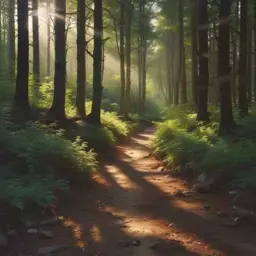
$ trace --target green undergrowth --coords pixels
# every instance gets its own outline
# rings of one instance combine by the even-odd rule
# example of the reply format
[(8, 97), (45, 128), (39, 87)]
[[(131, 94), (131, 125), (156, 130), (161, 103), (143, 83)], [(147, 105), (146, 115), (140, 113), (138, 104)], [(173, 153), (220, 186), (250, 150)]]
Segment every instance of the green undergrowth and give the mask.
[[(166, 165), (174, 169), (179, 170), (178, 166), (181, 167), (189, 166), (191, 168), (181, 168), (194, 175), (201, 173), (208, 173), (211, 175), (219, 175), (230, 178), (237, 187), (256, 187), (256, 135), (255, 131), (256, 123), (256, 112), (254, 109), (250, 116), (243, 119), (237, 119), (237, 128), (234, 134), (223, 137), (218, 137), (218, 111), (213, 112), (212, 118), (212, 122), (207, 125), (197, 124), (196, 119), (196, 114), (187, 108), (172, 108), (165, 112), (164, 115), (167, 120), (157, 124), (157, 129), (152, 142), (152, 146), (155, 154), (163, 157)], [(238, 116), (236, 112), (234, 116)]]
[[(7, 82), (1, 81), (0, 96), (1, 103), (0, 108), (0, 166), (0, 213), (9, 209), (14, 209), (22, 212), (35, 207), (39, 209), (48, 206), (57, 199), (58, 191), (67, 190), (70, 184), (77, 184), (77, 182), (90, 180), (90, 173), (97, 167), (97, 154), (91, 148), (99, 149), (99, 151), (114, 146), (120, 139), (129, 135), (134, 128), (134, 124), (122, 121), (114, 111), (102, 111), (102, 127), (96, 127), (81, 121), (76, 122), (75, 125), (68, 125), (62, 129), (54, 123), (50, 125), (45, 125), (39, 122), (19, 123), (11, 118), (10, 109), (13, 97), (13, 85)], [(52, 82), (48, 82), (38, 87), (32, 86), (32, 79), (30, 82), (30, 103), (33, 109), (39, 109), (46, 111), (51, 107), (53, 88)], [(76, 115), (73, 96), (71, 90), (67, 89), (66, 104), (66, 112), (68, 117), (72, 117)], [(86, 102), (87, 115), (91, 107), (91, 102)], [(85, 182), (84, 185), (89, 184)]]
[(5, 108), (1, 107), (0, 142), (0, 157), (1, 161), (0, 170), (0, 206), (4, 205), (13, 208), (23, 210), (31, 206), (45, 207), (56, 200), (56, 191), (68, 189), (68, 183), (75, 181), (88, 180), (91, 171), (97, 166), (96, 155), (92, 150), (89, 150), (87, 144), (78, 137), (74, 142), (67, 140), (63, 135), (63, 131), (59, 130), (54, 127), (45, 126), (37, 123), (29, 123), (21, 125), (11, 122), (7, 111), (1, 111)]

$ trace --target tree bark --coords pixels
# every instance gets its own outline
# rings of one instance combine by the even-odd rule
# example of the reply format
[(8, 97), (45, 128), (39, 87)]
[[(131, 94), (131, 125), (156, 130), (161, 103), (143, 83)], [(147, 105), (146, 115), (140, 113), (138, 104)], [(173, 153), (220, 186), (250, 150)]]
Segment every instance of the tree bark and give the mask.
[[(15, 54), (15, 18), (14, 20), (15, 12), (15, 0), (9, 0), (8, 12), (9, 14), (9, 22), (8, 39), (8, 43), (9, 49), (8, 47), (9, 61), (9, 65), (11, 77), (13, 78), (15, 74), (15, 62), (16, 58)], [(0, 18), (1, 20), (1, 16)]]
[(28, 19), (28, 0), (19, 0), (18, 3), (18, 55), (17, 70), (16, 85), (14, 103), (14, 107), (20, 108), (29, 109), (28, 85), (29, 62), (29, 42)]
[(252, 49), (253, 31), (253, 17), (249, 14), (247, 18), (248, 28), (247, 37), (248, 35), (247, 46), (247, 55), (246, 53), (247, 59), (246, 73), (247, 85), (248, 101), (248, 105), (251, 106), (252, 102), (252, 55), (253, 49)]
[(247, 25), (248, 5), (248, 0), (240, 0), (240, 4), (241, 8), (240, 13), (241, 13), (240, 20), (240, 39), (239, 60), (239, 84), (238, 88), (239, 96), (239, 108), (241, 117), (247, 116), (248, 114), (248, 104), (247, 91), (246, 70), (246, 63), (247, 57), (246, 59), (247, 41)]
[(191, 46), (192, 66), (192, 91), (193, 101), (196, 111), (197, 109), (197, 98), (198, 91), (197, 87), (198, 79), (198, 58), (197, 54), (198, 50), (197, 29), (197, 8), (196, 1), (191, 1), (191, 25), (192, 37)]
[(229, 23), (230, 23), (229, 19), (230, 13), (230, 0), (220, 0), (220, 17), (219, 34), (218, 51), (219, 55), (218, 60), (219, 87), (220, 93), (220, 123), (219, 132), (220, 134), (229, 133), (234, 129), (235, 125), (232, 110), (231, 88), (230, 59), (230, 48), (229, 43), (230, 27)]
[(103, 90), (102, 83), (102, 38), (103, 34), (102, 5), (102, 0), (95, 0), (94, 15), (94, 40), (93, 63), (93, 94), (92, 107), (90, 115), (88, 116), (88, 120), (89, 122), (94, 124), (95, 125), (101, 125), (101, 117), (100, 119), (101, 112), (101, 108), (102, 88)]
[(32, 8), (33, 30), (33, 73), (35, 82), (38, 83), (40, 82), (40, 63), (39, 38), (39, 29), (38, 10), (38, 0), (32, 0)]
[(121, 85), (120, 98), (120, 114), (123, 115), (125, 114), (125, 81), (125, 42), (124, 37), (125, 15), (125, 8), (124, 1), (120, 1), (120, 81)]
[(86, 49), (85, 34), (85, 11), (86, 5), (85, 0), (80, 0), (78, 1), (77, 2), (77, 88), (76, 103), (77, 113), (80, 117), (84, 119), (86, 115), (85, 107), (86, 87), (86, 64), (85, 53)]
[(125, 27), (125, 36), (126, 50), (125, 48), (126, 56), (126, 82), (125, 101), (125, 118), (128, 119), (128, 115), (130, 110), (130, 104), (131, 98), (130, 100), (131, 84), (131, 21), (132, 17), (133, 7), (131, 2), (127, 0), (126, 4)]
[(255, 52), (254, 57), (254, 102), (256, 102), (256, 1), (254, 4), (254, 54)]
[(47, 0), (47, 11), (48, 15), (47, 20), (47, 76), (50, 77), (51, 75), (51, 12), (50, 14), (51, 10), (50, 4), (51, 6), (51, 0)]
[(65, 110), (65, 104), (66, 82), (66, 36), (65, 30), (66, 8), (66, 0), (56, 0), (55, 5), (55, 22), (54, 26), (55, 34), (55, 64), (54, 87), (54, 96), (52, 106), (50, 112), (54, 118), (60, 121), (66, 119)]
[(180, 99), (182, 105), (183, 104), (187, 103), (187, 94), (186, 75), (186, 60), (185, 51), (184, 32), (184, 20), (183, 22), (184, 16), (184, 5), (183, 1), (185, 0), (180, 0), (179, 3), (179, 23), (180, 27), (179, 31), (180, 43), (180, 54), (181, 76), (181, 80), (180, 78), (181, 84), (181, 95)]
[(208, 106), (208, 87), (209, 83), (208, 50), (208, 19), (207, 0), (199, 0), (198, 3), (198, 12), (199, 20), (198, 18), (199, 23), (198, 34), (199, 57), (199, 75), (198, 80), (199, 84), (198, 93), (198, 105), (197, 120), (200, 121), (209, 121)]
[[(232, 57), (233, 66), (232, 69), (233, 73), (232, 86), (232, 95), (233, 105), (236, 106), (237, 106), (237, 51), (238, 47), (237, 36), (235, 32), (232, 32), (232, 48), (233, 52)], [(238, 31), (239, 23), (239, 0), (236, 0), (235, 5), (235, 27)]]

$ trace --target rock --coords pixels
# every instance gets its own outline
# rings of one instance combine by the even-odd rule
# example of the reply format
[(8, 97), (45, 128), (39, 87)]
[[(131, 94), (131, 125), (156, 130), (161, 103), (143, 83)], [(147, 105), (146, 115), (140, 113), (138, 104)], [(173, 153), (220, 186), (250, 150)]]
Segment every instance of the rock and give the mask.
[(245, 219), (242, 217), (237, 217), (233, 219), (233, 220), (236, 225), (241, 225), (239, 224), (245, 223)]
[(179, 190), (173, 194), (175, 195), (173, 196), (182, 197), (186, 197), (186, 195), (180, 190)]
[(239, 194), (240, 193), (242, 192), (238, 190), (231, 190), (233, 191), (229, 191), (229, 195), (231, 196), (235, 196)]
[(0, 248), (4, 248), (7, 247), (8, 243), (8, 239), (0, 230)]
[(168, 226), (169, 228), (174, 227), (174, 223), (170, 223)]
[(232, 216), (235, 217), (251, 218), (253, 217), (256, 218), (256, 214), (252, 211), (246, 209), (242, 209), (235, 206), (233, 207)]
[(227, 218), (228, 216), (228, 214), (227, 213), (222, 211), (218, 211), (217, 214), (218, 217), (221, 218)]
[(54, 236), (53, 232), (48, 230), (39, 230), (39, 232), (38, 233), (40, 238), (44, 238), (49, 239), (53, 238)]
[(50, 246), (40, 247), (37, 251), (37, 255), (48, 255), (54, 253), (56, 253), (62, 251), (68, 250), (70, 247), (71, 246), (63, 245), (52, 245), (54, 246)]
[(193, 190), (200, 193), (205, 193), (209, 192), (213, 189), (217, 182), (218, 181), (217, 178), (211, 177), (208, 175), (204, 173), (200, 175), (195, 183), (192, 187), (192, 191)]
[(255, 196), (249, 193), (242, 192), (237, 194), (236, 194), (234, 198), (232, 200), (232, 205), (236, 206), (236, 207), (245, 209), (253, 211), (256, 211), (256, 200)]
[(205, 208), (203, 209), (208, 211), (212, 208), (211, 207), (210, 205), (206, 205), (202, 208)]
[(18, 236), (18, 233), (14, 230), (10, 230), (7, 232), (7, 235), (9, 238), (13, 238)]
[(141, 244), (142, 243), (138, 240), (134, 240), (132, 243), (133, 246), (140, 246)]
[(24, 220), (23, 222), (23, 226), (24, 225), (26, 229), (35, 228), (39, 227), (38, 226), (38, 223), (36, 221), (28, 220)]
[(38, 230), (39, 229), (31, 228), (27, 230), (27, 233), (30, 235), (37, 235), (38, 234)]
[(41, 220), (40, 226), (53, 226), (61, 224), (61, 220), (59, 219), (47, 219), (42, 221)]

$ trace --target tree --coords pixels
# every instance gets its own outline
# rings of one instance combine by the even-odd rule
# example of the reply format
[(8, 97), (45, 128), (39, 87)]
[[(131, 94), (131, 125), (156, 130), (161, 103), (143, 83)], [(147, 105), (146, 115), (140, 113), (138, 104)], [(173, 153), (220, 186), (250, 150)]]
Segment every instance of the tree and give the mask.
[(92, 107), (91, 112), (87, 118), (88, 122), (92, 123), (95, 125), (101, 125), (101, 110), (102, 88), (103, 90), (102, 83), (102, 47), (103, 25), (102, 9), (103, 10), (102, 4), (102, 0), (95, 0), (94, 13), (94, 40), (93, 63), (93, 92)]
[(230, 0), (220, 0), (220, 16), (219, 29), (218, 52), (219, 55), (218, 60), (219, 88), (220, 92), (220, 125), (219, 130), (220, 134), (226, 133), (230, 133), (234, 128), (235, 124), (232, 111), (231, 88), (231, 77), (230, 71), (231, 73), (230, 64), (230, 47), (229, 43), (230, 29), (229, 21), (230, 13)]
[(238, 87), (239, 95), (238, 93), (239, 99), (239, 108), (241, 117), (247, 116), (248, 114), (248, 106), (247, 91), (246, 70), (247, 56), (246, 52), (247, 48), (247, 26), (248, 6), (248, 0), (240, 0), (240, 7), (241, 5), (240, 12), (240, 38), (239, 59), (239, 83)]
[(208, 106), (208, 92), (209, 78), (208, 55), (208, 11), (207, 0), (198, 0), (198, 20), (199, 24), (198, 33), (199, 60), (199, 73), (198, 80), (199, 84), (198, 91), (198, 99), (197, 120), (200, 121), (209, 121)]
[(65, 32), (66, 6), (66, 0), (55, 0), (55, 22), (54, 26), (55, 34), (55, 63), (54, 86), (54, 96), (52, 105), (50, 110), (50, 114), (56, 119), (60, 121), (66, 119), (65, 110), (65, 103), (66, 81), (66, 36)]
[(51, 0), (47, 0), (47, 14), (48, 12), (47, 21), (47, 68), (46, 66), (47, 72), (47, 73), (48, 78), (51, 74), (51, 70), (50, 72), (51, 66), (51, 12), (50, 14), (51, 10), (50, 6), (51, 4)]
[(36, 83), (40, 82), (40, 66), (39, 41), (39, 30), (38, 11), (38, 0), (32, 0), (32, 5), (33, 29), (33, 72), (34, 78)]
[(85, 0), (79, 0), (81, 1), (77, 1), (77, 87), (76, 104), (77, 112), (80, 117), (84, 119), (86, 115), (85, 110), (85, 99), (86, 73), (85, 52), (86, 51), (85, 32), (85, 10), (86, 4)]
[(192, 33), (191, 38), (191, 42), (192, 70), (191, 74), (192, 76), (192, 92), (193, 102), (197, 110), (197, 95), (198, 71), (198, 59), (197, 54), (198, 50), (197, 33), (197, 6), (196, 1), (191, 1), (191, 31)]
[(120, 48), (119, 52), (120, 62), (120, 82), (121, 86), (120, 95), (120, 114), (123, 115), (125, 114), (125, 86), (126, 88), (125, 82), (126, 84), (125, 77), (125, 32), (125, 7), (124, 1), (120, 1), (120, 36), (119, 34), (120, 39), (119, 48)]
[(18, 3), (18, 55), (17, 70), (16, 85), (14, 103), (14, 107), (18, 108), (29, 109), (28, 85), (29, 63), (29, 42), (28, 19), (28, 0), (19, 0)]
[(125, 111), (124, 115), (126, 119), (128, 119), (128, 115), (130, 108), (130, 101), (131, 81), (131, 26), (133, 10), (134, 6), (131, 0), (128, 0), (124, 2), (126, 3), (125, 7), (125, 43), (126, 47), (125, 49), (126, 69), (126, 81), (125, 100)]
[(186, 60), (185, 51), (184, 32), (184, 21), (183, 23), (184, 15), (184, 10), (183, 1), (185, 0), (180, 0), (179, 3), (179, 34), (180, 52), (180, 70), (181, 68), (180, 75), (180, 84), (181, 94), (180, 101), (181, 99), (181, 104), (187, 103), (187, 94), (186, 75)]
[(8, 38), (8, 43), (9, 49), (8, 47), (9, 59), (9, 65), (12, 78), (14, 76), (15, 66), (15, 58), (16, 60), (15, 51), (15, 18), (14, 20), (15, 13), (14, 15), (15, 9), (15, 0), (9, 0), (8, 12), (9, 18)]

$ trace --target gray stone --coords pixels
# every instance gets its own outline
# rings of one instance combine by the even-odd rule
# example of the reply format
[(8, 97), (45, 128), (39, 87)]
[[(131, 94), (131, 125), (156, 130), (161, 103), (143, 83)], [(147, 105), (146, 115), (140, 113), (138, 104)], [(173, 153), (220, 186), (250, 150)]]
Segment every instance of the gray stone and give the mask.
[(38, 226), (38, 223), (34, 221), (30, 220), (24, 220), (23, 223), (26, 229), (35, 228), (39, 227)]
[(27, 233), (30, 235), (37, 235), (38, 234), (38, 230), (39, 229), (31, 228), (27, 230)]
[(48, 230), (39, 230), (39, 232), (38, 233), (40, 238), (44, 238), (49, 239), (53, 238), (54, 236), (53, 232)]
[(216, 184), (218, 180), (217, 178), (213, 177), (210, 176), (204, 173), (200, 175), (195, 183), (192, 187), (192, 191), (193, 190), (200, 193), (204, 193), (209, 192), (213, 189)]
[(8, 239), (0, 230), (0, 248), (4, 248), (7, 247), (8, 243)]
[(41, 220), (40, 226), (53, 226), (61, 224), (61, 220), (59, 219), (47, 219), (42, 221)]
[(204, 205), (203, 209), (204, 207), (204, 211), (205, 210), (209, 211), (211, 208), (211, 206), (209, 205)]
[(228, 217), (228, 213), (227, 212), (219, 211), (218, 210), (217, 215), (219, 218), (227, 218)]
[(71, 246), (63, 245), (52, 245), (54, 246), (50, 246), (40, 247), (37, 251), (37, 255), (48, 255), (54, 253), (56, 253), (62, 251), (68, 250), (70, 247)]
[(141, 244), (142, 243), (138, 240), (136, 240), (132, 242), (132, 245), (135, 246), (140, 246)]
[(245, 209), (253, 211), (256, 211), (256, 200), (255, 196), (249, 193), (245, 193), (241, 192), (241, 193), (236, 194), (234, 198), (232, 200), (232, 205), (236, 206), (236, 207)]
[(18, 236), (18, 233), (14, 230), (10, 230), (7, 232), (7, 235), (9, 238), (13, 238)]

